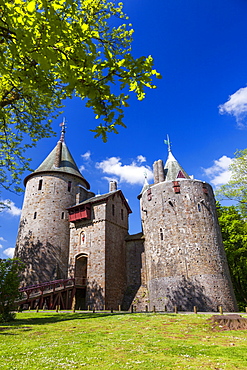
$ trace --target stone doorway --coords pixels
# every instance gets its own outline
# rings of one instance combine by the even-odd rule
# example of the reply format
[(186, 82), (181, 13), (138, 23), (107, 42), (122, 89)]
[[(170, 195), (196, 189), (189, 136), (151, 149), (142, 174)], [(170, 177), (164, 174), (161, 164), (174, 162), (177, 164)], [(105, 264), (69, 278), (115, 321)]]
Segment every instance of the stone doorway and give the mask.
[(77, 254), (75, 261), (75, 282), (77, 286), (86, 287), (87, 283), (87, 269), (88, 257), (86, 254), (82, 253), (78, 255)]
[(85, 310), (86, 308), (86, 296), (87, 276), (87, 270), (88, 258), (87, 254), (83, 253), (80, 254), (75, 257), (75, 278), (76, 290), (76, 294), (75, 299), (76, 297), (76, 303), (75, 308), (78, 310)]

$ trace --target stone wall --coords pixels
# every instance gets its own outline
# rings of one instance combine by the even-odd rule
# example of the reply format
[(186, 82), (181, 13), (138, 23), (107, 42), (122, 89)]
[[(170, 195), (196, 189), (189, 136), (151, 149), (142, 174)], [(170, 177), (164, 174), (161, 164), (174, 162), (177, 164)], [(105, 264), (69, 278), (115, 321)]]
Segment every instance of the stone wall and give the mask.
[[(120, 195), (116, 193), (97, 203), (97, 196), (91, 204), (91, 220), (82, 220), (71, 223), (70, 228), (70, 237), (69, 276), (74, 277), (76, 257), (83, 252), (87, 258), (87, 285), (86, 306), (94, 307), (98, 309), (109, 308), (118, 309), (118, 305), (121, 305), (126, 284), (125, 259), (125, 245), (124, 241), (128, 231), (128, 213)], [(83, 232), (84, 238), (82, 243), (80, 236)]]
[(144, 237), (141, 231), (141, 233), (133, 235), (129, 235), (126, 239), (126, 261), (127, 283), (127, 288), (125, 292), (123, 307), (124, 310), (129, 310), (132, 304), (134, 305), (138, 311), (145, 311), (145, 306), (149, 304), (149, 299), (147, 287), (146, 270), (146, 263), (144, 249)]
[(226, 311), (232, 311), (237, 309), (222, 241), (217, 219), (214, 196), (210, 185), (196, 180), (183, 179), (175, 182), (162, 182), (156, 184), (142, 194), (141, 205), (141, 211), (145, 241), (145, 253), (147, 272), (147, 282), (151, 307), (155, 305), (157, 309), (164, 310), (165, 306), (172, 310), (175, 304), (185, 310), (192, 310), (194, 305), (203, 311), (217, 310), (217, 306), (222, 305)]
[(75, 269), (76, 259), (81, 253), (87, 257), (87, 292), (85, 305), (91, 308), (103, 309), (105, 302), (105, 213), (106, 203), (93, 205), (92, 210), (92, 220), (81, 220), (70, 223), (70, 241), (69, 264), (69, 277), (75, 277)]
[(126, 262), (125, 243), (125, 239), (128, 234), (128, 212), (119, 193), (117, 192), (110, 197), (107, 202), (106, 227), (106, 276), (105, 274), (106, 282), (106, 307), (109, 308), (118, 309), (118, 306), (123, 304), (122, 303), (126, 286)]

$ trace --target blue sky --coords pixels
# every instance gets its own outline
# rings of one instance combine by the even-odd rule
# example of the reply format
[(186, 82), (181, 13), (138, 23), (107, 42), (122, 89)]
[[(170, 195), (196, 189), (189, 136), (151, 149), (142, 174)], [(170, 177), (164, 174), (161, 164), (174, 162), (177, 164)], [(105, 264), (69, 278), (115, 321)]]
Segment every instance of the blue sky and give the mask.
[[(130, 233), (136, 233), (141, 230), (138, 195), (142, 187), (145, 169), (151, 182), (151, 169), (154, 161), (160, 159), (166, 160), (167, 152), (164, 140), (169, 133), (173, 154), (188, 173), (198, 179), (210, 182), (215, 187), (227, 181), (228, 177), (227, 169), (236, 150), (246, 148), (247, 78), (247, 2), (243, 0), (189, 0), (185, 1), (179, 0), (124, 0), (125, 10), (134, 29), (133, 55), (153, 55), (155, 62), (155, 67), (163, 76), (162, 80), (157, 80), (157, 89), (148, 91), (144, 100), (140, 102), (133, 96), (130, 101), (130, 107), (125, 109), (125, 122), (128, 128), (120, 128), (118, 135), (110, 134), (107, 144), (93, 137), (93, 133), (88, 131), (96, 126), (94, 115), (78, 98), (66, 101), (65, 113), (52, 124), (58, 136), (43, 140), (27, 154), (32, 158), (32, 168), (36, 169), (57, 143), (60, 131), (59, 124), (65, 115), (67, 123), (66, 142), (78, 166), (91, 185), (92, 191), (102, 194), (108, 192), (108, 179), (117, 179), (119, 188), (123, 191), (133, 212), (130, 218)], [(2, 200), (10, 199), (13, 208), (0, 214), (0, 257), (5, 258), (11, 255), (15, 243), (23, 197), (9, 192), (1, 192)]]

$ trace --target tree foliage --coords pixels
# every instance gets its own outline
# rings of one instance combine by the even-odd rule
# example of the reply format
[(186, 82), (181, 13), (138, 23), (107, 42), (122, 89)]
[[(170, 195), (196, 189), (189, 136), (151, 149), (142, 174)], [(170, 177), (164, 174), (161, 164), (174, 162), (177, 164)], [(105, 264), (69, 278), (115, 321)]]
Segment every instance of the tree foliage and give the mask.
[(226, 184), (221, 186), (216, 192), (217, 198), (220, 200), (230, 199), (238, 202), (238, 206), (243, 215), (247, 218), (247, 149), (242, 150), (237, 150), (235, 154), (235, 158), (229, 168), (231, 173), (231, 177), (230, 181)]
[(218, 217), (223, 239), (224, 246), (226, 253), (234, 289), (239, 306), (241, 309), (247, 305), (247, 225), (242, 215), (235, 206), (226, 207), (218, 205)]
[(1, 259), (0, 262), (0, 322), (10, 321), (14, 318), (14, 314), (11, 312), (15, 307), (15, 301), (19, 296), (19, 287), (20, 281), (19, 274), (23, 267), (23, 263), (16, 259), (9, 259), (5, 260)]
[[(106, 142), (108, 132), (117, 132), (117, 125), (123, 125), (123, 107), (128, 106), (129, 91), (135, 92), (139, 100), (144, 99), (146, 87), (153, 88), (152, 79), (160, 76), (154, 68), (152, 56), (135, 58), (131, 55), (131, 47), (133, 30), (131, 25), (122, 24), (123, 20), (129, 19), (123, 12), (123, 4), (104, 0), (0, 0), (0, 169), (0, 182), (9, 188), (14, 184), (14, 189), (18, 190), (20, 176), (29, 166), (29, 160), (25, 158), (25, 150), (41, 138), (52, 135), (51, 121), (43, 122), (49, 118), (54, 118), (58, 114), (64, 99), (77, 96), (84, 100), (87, 107), (92, 108), (99, 123), (93, 131), (96, 137), (101, 136)], [(12, 174), (8, 177), (6, 170)]]

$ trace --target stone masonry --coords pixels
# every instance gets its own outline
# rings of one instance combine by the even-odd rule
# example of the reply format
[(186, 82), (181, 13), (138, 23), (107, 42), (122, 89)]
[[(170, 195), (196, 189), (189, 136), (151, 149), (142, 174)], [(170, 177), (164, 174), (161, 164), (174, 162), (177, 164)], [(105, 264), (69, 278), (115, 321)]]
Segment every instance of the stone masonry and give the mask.
[(145, 255), (149, 297), (152, 306), (156, 306), (159, 311), (165, 308), (172, 310), (175, 304), (183, 310), (193, 310), (193, 306), (197, 306), (201, 310), (217, 310), (217, 306), (223, 305), (225, 310), (232, 311), (236, 309), (236, 303), (233, 292), (227, 263), (217, 219), (214, 197), (211, 186), (200, 181), (188, 179), (181, 179), (177, 181), (160, 182), (145, 190), (141, 198), (141, 210), (143, 230), (145, 237)]
[(101, 196), (97, 196), (70, 208), (70, 210), (76, 209), (82, 205), (90, 205), (92, 218), (89, 220), (79, 220), (71, 223), (70, 230), (70, 241), (69, 276), (73, 277), (76, 270), (77, 256), (83, 254), (87, 259), (87, 285), (86, 302), (91, 308), (102, 309), (105, 307), (117, 309), (121, 305), (126, 287), (125, 239), (128, 234), (128, 215), (131, 211), (121, 191), (119, 190)]
[[(25, 263), (26, 267), (23, 276), (22, 285), (33, 285), (39, 283), (57, 279), (66, 278), (68, 273), (68, 262), (70, 237), (69, 234), (69, 221), (67, 208), (76, 202), (76, 198), (84, 198), (92, 195), (87, 189), (89, 185), (79, 172), (66, 146), (63, 142), (59, 141), (57, 145), (40, 167), (25, 179), (26, 188), (15, 252), (15, 257), (19, 258)], [(69, 162), (69, 168), (66, 167)]]

